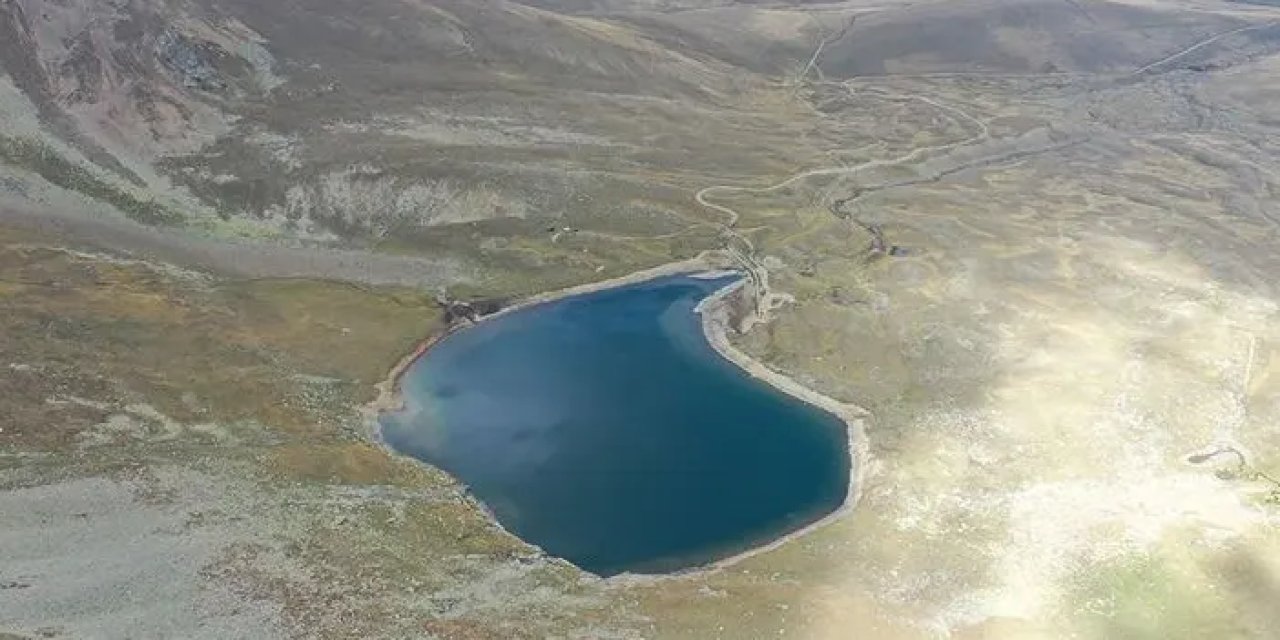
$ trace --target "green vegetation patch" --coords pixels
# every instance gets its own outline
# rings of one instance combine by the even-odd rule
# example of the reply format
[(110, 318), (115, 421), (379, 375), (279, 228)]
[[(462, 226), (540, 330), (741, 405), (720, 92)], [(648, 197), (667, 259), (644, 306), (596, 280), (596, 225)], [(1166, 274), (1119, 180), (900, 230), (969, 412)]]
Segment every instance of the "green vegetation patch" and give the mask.
[(130, 218), (142, 223), (156, 225), (178, 225), (185, 219), (181, 214), (155, 201), (140, 199), (96, 176), (87, 169), (64, 158), (48, 145), (38, 140), (0, 135), (0, 161), (30, 170), (57, 186), (77, 192), (112, 205)]

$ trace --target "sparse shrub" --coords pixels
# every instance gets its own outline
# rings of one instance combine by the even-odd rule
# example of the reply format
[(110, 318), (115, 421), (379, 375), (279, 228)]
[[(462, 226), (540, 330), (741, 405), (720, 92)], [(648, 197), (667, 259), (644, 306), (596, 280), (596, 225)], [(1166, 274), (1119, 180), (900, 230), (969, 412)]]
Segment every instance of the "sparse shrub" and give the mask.
[(412, 179), (390, 175), (374, 167), (360, 165), (326, 175), (308, 184), (293, 186), (287, 193), (283, 214), (286, 219), (296, 220), (306, 217), (347, 236), (366, 236), (381, 240), (400, 232), (442, 223), (497, 217), (524, 216), (524, 203), (514, 202), (494, 191), (480, 187), (469, 188), (458, 182), (446, 179)]

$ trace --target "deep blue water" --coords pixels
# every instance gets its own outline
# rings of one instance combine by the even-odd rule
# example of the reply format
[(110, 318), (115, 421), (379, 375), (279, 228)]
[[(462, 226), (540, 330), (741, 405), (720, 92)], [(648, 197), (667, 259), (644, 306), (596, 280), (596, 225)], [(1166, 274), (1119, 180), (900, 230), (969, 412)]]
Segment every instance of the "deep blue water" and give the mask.
[(753, 379), (711, 349), (694, 308), (700, 300), (734, 280), (673, 276), (520, 309), (447, 336), (412, 365), (401, 380), (406, 409), (382, 418), (383, 437), (395, 449), (442, 468), (463, 481), (509, 531), (553, 554), (599, 575), (666, 572), (708, 563), (791, 532), (837, 509), (846, 497), (851, 467), (845, 425), (838, 418)]

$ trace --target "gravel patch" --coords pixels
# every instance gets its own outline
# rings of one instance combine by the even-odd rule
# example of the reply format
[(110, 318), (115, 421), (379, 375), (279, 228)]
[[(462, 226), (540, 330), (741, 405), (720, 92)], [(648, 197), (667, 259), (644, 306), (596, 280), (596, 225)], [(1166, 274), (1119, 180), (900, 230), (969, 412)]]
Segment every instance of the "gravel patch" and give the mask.
[[(93, 478), (0, 492), (0, 604), (0, 632), (45, 637), (100, 638), (282, 638), (278, 608), (266, 602), (251, 602), (237, 597), (201, 575), (202, 569), (233, 542), (245, 527), (234, 519), (205, 517), (207, 513), (219, 513), (215, 497), (220, 490), (209, 477), (189, 471), (169, 469), (147, 483)], [(177, 499), (155, 501), (155, 483), (169, 496), (177, 494)]]
[(392, 285), (433, 288), (474, 280), (478, 275), (454, 259), (382, 254), (356, 250), (281, 245), (265, 241), (244, 241), (203, 237), (190, 232), (149, 227), (123, 218), (73, 213), (51, 209), (34, 210), (0, 202), (0, 218), (11, 224), (108, 249), (128, 252), (142, 258), (231, 275), (254, 278), (304, 278), (341, 281), (372, 285)]

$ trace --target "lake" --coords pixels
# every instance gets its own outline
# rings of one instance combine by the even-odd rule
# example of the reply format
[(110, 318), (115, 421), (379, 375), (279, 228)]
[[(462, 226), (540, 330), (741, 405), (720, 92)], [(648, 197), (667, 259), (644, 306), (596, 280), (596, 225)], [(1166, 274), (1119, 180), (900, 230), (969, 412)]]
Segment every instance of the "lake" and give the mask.
[(718, 354), (708, 342), (695, 308), (702, 299), (735, 281), (736, 277), (670, 276), (517, 309), (445, 336), (411, 365), (400, 380), (405, 409), (381, 417), (382, 436), (393, 449), (445, 470), (466, 484), (508, 531), (554, 555), (596, 574), (665, 573), (707, 564), (742, 552), (796, 530), (838, 509), (848, 495), (851, 464), (846, 427), (841, 419), (755, 379)]

